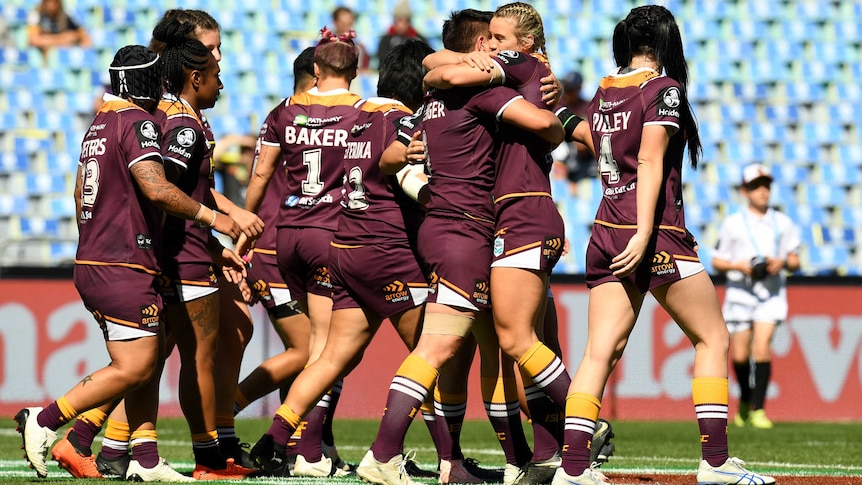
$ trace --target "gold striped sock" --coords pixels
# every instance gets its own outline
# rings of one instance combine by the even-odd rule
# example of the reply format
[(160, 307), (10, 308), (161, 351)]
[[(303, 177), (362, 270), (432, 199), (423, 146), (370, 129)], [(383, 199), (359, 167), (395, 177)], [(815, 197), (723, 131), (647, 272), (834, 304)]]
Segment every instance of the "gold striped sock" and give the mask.
[(301, 417), (293, 411), (290, 407), (285, 404), (282, 404), (275, 413), (283, 419), (291, 426), (295, 429), (298, 428), (301, 421)]
[(70, 404), (65, 396), (62, 396), (56, 401), (63, 418), (64, 423), (74, 418), (79, 414)]

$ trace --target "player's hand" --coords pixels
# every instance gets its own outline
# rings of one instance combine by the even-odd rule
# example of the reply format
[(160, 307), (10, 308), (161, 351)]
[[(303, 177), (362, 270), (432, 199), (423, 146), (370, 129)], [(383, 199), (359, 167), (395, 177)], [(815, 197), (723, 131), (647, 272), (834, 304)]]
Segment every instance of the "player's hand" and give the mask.
[(740, 261), (735, 264), (734, 270), (735, 269), (747, 276), (752, 276), (752, 268), (751, 261)]
[(212, 226), (213, 229), (218, 232), (226, 235), (230, 237), (232, 241), (236, 241), (241, 233), (241, 229), (234, 219), (218, 212), (214, 212), (215, 216)]
[(240, 227), (243, 234), (250, 238), (259, 238), (263, 232), (265, 224), (256, 214), (238, 207), (230, 212), (230, 216)]
[(627, 277), (635, 271), (643, 259), (650, 237), (637, 233), (629, 240), (624, 251), (613, 258), (610, 267), (614, 275), (620, 278)]
[(558, 80), (554, 74), (551, 71), (549, 75), (540, 79), (541, 84), (540, 91), (542, 94), (542, 100), (549, 106), (553, 107), (557, 105), (562, 94), (562, 88)]
[(471, 67), (487, 72), (492, 72), (495, 63), (491, 59), (490, 53), (474, 51), (461, 57), (461, 61), (468, 64)]
[(245, 262), (233, 251), (227, 248), (222, 247), (221, 251), (212, 254), (214, 264), (221, 268), (223, 273), (228, 281), (234, 284), (239, 284), (247, 275)]
[(565, 238), (564, 241), (563, 249), (561, 254), (561, 258), (567, 255), (569, 251), (570, 247), (570, 244), (568, 238)]
[(245, 263), (250, 263), (253, 254), (253, 250), (256, 239), (247, 237), (243, 232), (239, 237), (236, 242), (235, 251)]
[(255, 294), (251, 289), (246, 279), (242, 279), (237, 285), (244, 302), (249, 305), (253, 305), (257, 303), (257, 298)]
[(408, 164), (413, 165), (425, 163), (426, 159), (425, 145), (421, 138), (423, 132), (420, 130), (413, 135), (405, 153), (406, 161)]

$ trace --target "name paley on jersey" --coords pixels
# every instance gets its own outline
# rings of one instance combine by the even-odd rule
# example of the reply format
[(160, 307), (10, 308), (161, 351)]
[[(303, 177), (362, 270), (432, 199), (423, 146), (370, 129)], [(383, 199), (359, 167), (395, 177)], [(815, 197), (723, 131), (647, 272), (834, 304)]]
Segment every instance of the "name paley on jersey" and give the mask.
[(608, 133), (612, 133), (628, 129), (628, 125), (631, 115), (631, 111), (622, 111), (624, 112), (608, 113), (593, 113), (592, 128), (593, 132)]

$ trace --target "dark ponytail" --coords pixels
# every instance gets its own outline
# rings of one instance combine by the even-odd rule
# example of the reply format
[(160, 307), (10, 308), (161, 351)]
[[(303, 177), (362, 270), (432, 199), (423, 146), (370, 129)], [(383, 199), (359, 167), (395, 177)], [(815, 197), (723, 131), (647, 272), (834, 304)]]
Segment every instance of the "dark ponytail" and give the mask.
[(613, 33), (612, 44), (615, 61), (618, 67), (628, 67), (635, 55), (645, 55), (654, 56), (660, 67), (664, 68), (666, 75), (680, 84), (684, 106), (682, 110), (682, 125), (688, 145), (689, 156), (692, 166), (696, 169), (702, 153), (702, 147), (695, 117), (687, 96), (688, 70), (679, 28), (672, 14), (667, 8), (656, 5), (633, 8), (628, 16), (617, 24)]
[(212, 55), (209, 49), (196, 39), (188, 37), (195, 29), (195, 25), (188, 23), (182, 23), (176, 20), (170, 20), (156, 25), (153, 32), (153, 40), (164, 44), (162, 55), (164, 70), (165, 89), (169, 94), (179, 95), (183, 88), (188, 74), (194, 70), (203, 71), (208, 67), (212, 59)]

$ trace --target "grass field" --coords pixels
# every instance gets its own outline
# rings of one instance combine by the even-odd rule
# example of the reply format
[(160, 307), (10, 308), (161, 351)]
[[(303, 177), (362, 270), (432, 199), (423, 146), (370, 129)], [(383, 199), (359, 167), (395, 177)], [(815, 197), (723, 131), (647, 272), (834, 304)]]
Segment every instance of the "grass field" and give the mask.
[[(744, 459), (749, 467), (757, 471), (774, 475), (808, 477), (806, 484), (830, 483), (862, 483), (862, 423), (780, 423), (770, 431), (729, 428), (730, 454)], [(613, 483), (657, 483), (643, 479), (642, 475), (671, 475), (692, 474), (696, 469), (699, 456), (698, 428), (695, 422), (627, 422), (614, 422), (616, 453), (601, 469), (612, 478)], [(18, 484), (38, 482), (89, 484), (104, 483), (104, 480), (74, 480), (51, 461), (49, 478), (36, 481), (35, 474), (21, 457), (20, 440), (12, 420), (7, 418), (0, 427), (0, 484)], [(374, 439), (378, 421), (336, 420), (334, 424), (337, 445), (342, 458), (351, 463), (358, 463)], [(190, 472), (193, 466), (188, 431), (184, 421), (176, 419), (164, 419), (159, 422), (159, 450), (179, 471)], [(489, 467), (502, 467), (504, 462), (503, 456), (487, 421), (465, 422), (462, 440), (464, 453)], [(436, 468), (436, 455), (423, 423), (417, 420), (411, 428), (404, 449), (416, 449), (416, 460), (426, 468)], [(242, 439), (253, 443), (269, 426), (269, 419), (245, 419), (237, 421), (237, 430)], [(286, 479), (290, 482), (314, 484), (328, 481), (307, 479)], [(357, 479), (332, 479), (346, 485), (359, 484)], [(280, 483), (274, 479), (252, 479), (253, 483)], [(524, 424), (529, 437), (529, 426)]]

